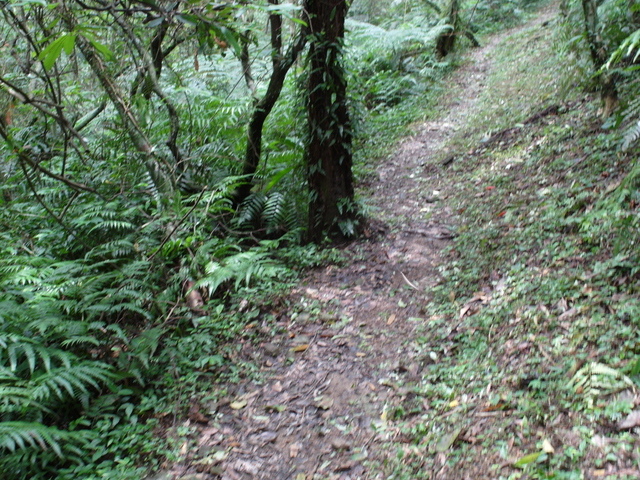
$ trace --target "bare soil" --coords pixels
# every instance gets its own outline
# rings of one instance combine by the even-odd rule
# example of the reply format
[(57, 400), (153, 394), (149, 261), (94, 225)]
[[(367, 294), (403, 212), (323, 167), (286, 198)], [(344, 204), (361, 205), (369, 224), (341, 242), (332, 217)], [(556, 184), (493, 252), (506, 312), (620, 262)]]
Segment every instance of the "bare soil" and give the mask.
[[(227, 398), (202, 413), (195, 406), (190, 422), (202, 421), (196, 447), (185, 446), (185, 461), (173, 469), (169, 478), (241, 480), (382, 479), (384, 475), (370, 466), (382, 464), (395, 453), (384, 450), (394, 432), (383, 427), (397, 405), (411, 405), (411, 385), (419, 381), (422, 370), (434, 361), (415, 345), (416, 336), (430, 336), (424, 327), (422, 306), (429, 301), (429, 288), (440, 281), (438, 267), (445, 259), (444, 251), (455, 234), (456, 218), (447, 202), (447, 170), (440, 164), (451, 160), (444, 149), (451, 136), (466, 124), (474, 109), (501, 43), (513, 30), (490, 37), (482, 47), (470, 51), (459, 69), (450, 76), (448, 92), (443, 96), (439, 110), (445, 112), (441, 117), (415, 126), (413, 135), (400, 142), (394, 155), (379, 164), (376, 178), (370, 186), (370, 204), (375, 205), (375, 217), (364, 239), (346, 247), (347, 265), (331, 265), (311, 273), (290, 296), (288, 310), (281, 313), (278, 327), (281, 333), (259, 345), (245, 344), (243, 355), (259, 365), (261, 382), (243, 382), (230, 388)], [(433, 478), (493, 478), (482, 466), (488, 459), (479, 458), (468, 471), (434, 473)], [(539, 27), (557, 13), (549, 7), (523, 28)]]

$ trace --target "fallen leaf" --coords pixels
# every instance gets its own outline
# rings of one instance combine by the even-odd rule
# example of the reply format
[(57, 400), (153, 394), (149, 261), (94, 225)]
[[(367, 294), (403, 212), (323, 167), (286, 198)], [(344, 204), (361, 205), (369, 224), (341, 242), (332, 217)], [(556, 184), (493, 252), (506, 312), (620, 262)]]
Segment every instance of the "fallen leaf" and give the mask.
[(239, 400), (230, 403), (230, 407), (235, 410), (239, 410), (243, 408), (247, 405), (247, 400)]
[(565, 320), (570, 319), (576, 316), (579, 312), (578, 308), (572, 307), (560, 315), (559, 315), (558, 319), (562, 321)]
[(466, 304), (460, 311), (459, 316), (460, 320), (462, 318), (472, 309), (473, 305), (470, 304)]
[(397, 317), (396, 316), (395, 314), (391, 314), (387, 321), (387, 325), (391, 325), (395, 322)]
[(281, 382), (279, 380), (272, 385), (272, 390), (279, 393), (283, 391), (283, 386)]
[(303, 352), (307, 350), (309, 348), (309, 344), (303, 344), (295, 346), (291, 349), (294, 352)]
[(457, 400), (453, 400), (448, 404), (449, 408), (453, 409), (459, 405), (459, 401)]
[(545, 453), (549, 454), (553, 454), (555, 451), (553, 447), (548, 439), (544, 439), (542, 443), (542, 449)]
[(347, 450), (351, 449), (351, 444), (346, 440), (342, 438), (335, 438), (331, 440), (331, 445), (333, 449), (338, 450)]
[(246, 460), (237, 460), (233, 465), (233, 467), (236, 471), (249, 474), (255, 477), (260, 471), (262, 467), (262, 463), (257, 461), (253, 462)]
[(498, 403), (489, 405), (485, 408), (482, 410), (485, 412), (492, 412), (508, 410), (509, 409), (509, 405), (508, 404), (503, 402), (504, 401), (499, 401)]
[(334, 472), (340, 472), (352, 469), (356, 464), (356, 462), (352, 461), (348, 461), (346, 462), (341, 464), (334, 468)]
[(457, 427), (450, 433), (442, 437), (437, 443), (435, 447), (436, 452), (443, 453), (449, 449), (453, 445), (460, 435), (462, 431), (462, 427)]
[(621, 421), (618, 425), (618, 430), (624, 430), (633, 428), (640, 425), (640, 410), (635, 410), (628, 414), (626, 418)]
[(366, 355), (365, 353), (361, 352), (357, 352), (356, 355), (358, 357), (365, 357)]
[(322, 410), (326, 410), (330, 409), (333, 405), (334, 401), (331, 397), (322, 396), (316, 398), (316, 407), (322, 409)]
[(267, 405), (264, 407), (266, 411), (280, 413), (286, 410), (286, 406), (284, 405)]
[[(289, 454), (290, 458), (296, 458), (303, 446), (299, 443), (294, 443), (289, 446)], [(300, 474), (297, 476), (302, 475), (303, 475), (304, 478), (304, 474)]]
[(518, 460), (512, 464), (516, 467), (521, 468), (525, 466), (538, 460), (538, 458), (545, 452), (539, 451), (541, 452), (537, 452), (530, 454), (526, 455)]
[(276, 432), (266, 431), (259, 434), (253, 436), (249, 438), (249, 442), (255, 445), (264, 445), (273, 442), (277, 437)]
[(188, 414), (188, 419), (194, 422), (203, 424), (207, 424), (209, 420), (200, 410), (200, 405), (196, 403), (191, 405)]

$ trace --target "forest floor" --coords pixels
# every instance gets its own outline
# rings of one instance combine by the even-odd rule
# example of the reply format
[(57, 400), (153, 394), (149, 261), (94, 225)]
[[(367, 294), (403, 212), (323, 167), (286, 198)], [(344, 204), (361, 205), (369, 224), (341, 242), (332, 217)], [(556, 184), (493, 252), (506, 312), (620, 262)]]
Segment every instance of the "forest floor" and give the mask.
[[(267, 327), (272, 334), (257, 344), (247, 340), (240, 355), (259, 369), (252, 379), (230, 386), (224, 398), (213, 405), (192, 410), (191, 422), (203, 421), (191, 446), (184, 445), (184, 459), (171, 473), (184, 479), (268, 480), (445, 479), (533, 478), (521, 469), (562, 445), (580, 450), (571, 414), (547, 415), (539, 411), (554, 410), (551, 399), (535, 413), (518, 414), (509, 392), (530, 387), (524, 371), (541, 368), (548, 373), (558, 366), (563, 354), (537, 339), (553, 336), (542, 327), (533, 333), (510, 334), (522, 324), (490, 327), (487, 338), (482, 327), (473, 324), (473, 315), (507, 288), (509, 280), (501, 270), (485, 271), (485, 282), (460, 300), (454, 288), (447, 295), (458, 314), (446, 319), (434, 313), (432, 291), (443, 288), (442, 268), (456, 259), (454, 240), (460, 231), (474, 227), (460, 225), (459, 197), (483, 199), (499, 187), (463, 171), (484, 168), (489, 179), (503, 175), (485, 152), (493, 145), (510, 146), (519, 129), (528, 131), (524, 152), (542, 138), (525, 127), (540, 129), (557, 120), (558, 108), (554, 102), (558, 87), (552, 80), (538, 78), (531, 87), (521, 88), (518, 76), (532, 75), (526, 64), (549, 55), (551, 48), (550, 24), (557, 15), (556, 4), (543, 8), (527, 24), (490, 36), (481, 47), (467, 51), (459, 68), (451, 74), (437, 109), (443, 114), (414, 126), (413, 134), (401, 142), (393, 155), (381, 162), (363, 194), (372, 208), (372, 220), (364, 238), (343, 248), (346, 260), (309, 272), (277, 313), (278, 323)], [(499, 82), (512, 98), (507, 102), (523, 115), (517, 127), (500, 123), (502, 99), (489, 90)], [(483, 388), (445, 388), (446, 376), (467, 375), (469, 368), (476, 368), (469, 381)], [(484, 359), (460, 353), (473, 341), (483, 342), (493, 362), (483, 366)], [(621, 460), (613, 467), (619, 475), (611, 478), (640, 478), (631, 461)], [(610, 468), (597, 463), (583, 469), (583, 478), (603, 478)], [(507, 55), (528, 56), (506, 73), (496, 59)], [(562, 321), (576, 315), (570, 303), (555, 304)], [(554, 435), (544, 430), (546, 421), (553, 422)], [(594, 455), (582, 450), (585, 466)], [(514, 376), (505, 375), (506, 370), (521, 372)], [(566, 370), (557, 375), (569, 381)], [(524, 173), (515, 183), (528, 181)]]

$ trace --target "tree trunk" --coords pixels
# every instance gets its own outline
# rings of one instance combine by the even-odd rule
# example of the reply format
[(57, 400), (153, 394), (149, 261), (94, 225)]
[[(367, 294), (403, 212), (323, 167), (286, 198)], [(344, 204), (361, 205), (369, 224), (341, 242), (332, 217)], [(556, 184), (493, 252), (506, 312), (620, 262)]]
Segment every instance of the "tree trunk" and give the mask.
[[(235, 193), (234, 198), (236, 205), (242, 203), (249, 195), (253, 186), (253, 178), (258, 168), (262, 150), (262, 138), (264, 123), (278, 100), (283, 88), (287, 73), (296, 61), (300, 52), (304, 49), (307, 39), (308, 31), (307, 27), (301, 27), (300, 33), (293, 42), (285, 55), (282, 51), (282, 20), (279, 14), (270, 14), (272, 59), (272, 72), (266, 92), (263, 98), (256, 102), (252, 116), (248, 126), (247, 139), (247, 144), (242, 172), (245, 179)], [(242, 55), (243, 72), (249, 88), (253, 81), (250, 71), (250, 62), (247, 45)], [(278, 5), (278, 0), (269, 0), (270, 5)]]
[(446, 22), (451, 28), (438, 36), (436, 43), (436, 51), (439, 58), (442, 58), (448, 55), (454, 49), (457, 35), (460, 27), (459, 24), (459, 0), (451, 0), (447, 12)]
[[(596, 0), (582, 0), (582, 4), (585, 24), (585, 31), (592, 61), (597, 73), (607, 61), (609, 56), (603, 43), (598, 34), (598, 23), (599, 23)], [(618, 102), (618, 92), (614, 73), (604, 71), (597, 74), (603, 108), (602, 117), (607, 118), (617, 108)]]
[(346, 82), (342, 59), (345, 16), (348, 8), (346, 0), (307, 0), (306, 7), (310, 20), (311, 36), (309, 54), (309, 75), (307, 107), (309, 135), (306, 151), (306, 160), (310, 193), (308, 237), (310, 241), (320, 242), (326, 235), (335, 239), (355, 236), (358, 214), (353, 201), (354, 195), (352, 168), (352, 133), (346, 98)]

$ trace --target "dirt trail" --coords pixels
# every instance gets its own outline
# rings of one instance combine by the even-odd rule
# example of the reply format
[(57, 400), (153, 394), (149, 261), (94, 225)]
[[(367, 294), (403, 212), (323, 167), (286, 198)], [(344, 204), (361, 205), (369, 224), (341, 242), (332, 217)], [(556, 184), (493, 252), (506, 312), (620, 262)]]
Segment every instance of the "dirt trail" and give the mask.
[[(280, 317), (280, 333), (258, 349), (248, 345), (246, 353), (263, 371), (264, 384), (242, 383), (228, 395), (228, 400), (215, 405), (217, 416), (201, 429), (196, 451), (172, 473), (187, 478), (239, 480), (383, 479), (382, 473), (368, 470), (369, 461), (381, 461), (394, 453), (381, 451), (382, 445), (393, 433), (383, 427), (394, 405), (411, 395), (407, 386), (419, 381), (422, 369), (432, 361), (414, 342), (429, 289), (439, 281), (438, 269), (443, 248), (451, 241), (453, 216), (446, 202), (446, 193), (438, 190), (447, 172), (429, 161), (440, 152), (450, 136), (465, 123), (475, 107), (502, 40), (514, 33), (513, 29), (491, 37), (483, 47), (470, 51), (464, 65), (451, 76), (449, 89), (441, 104), (442, 117), (417, 126), (414, 135), (400, 143), (396, 153), (380, 165), (370, 202), (377, 207), (378, 231), (372, 232), (370, 239), (350, 245), (347, 252), (352, 260), (344, 267), (330, 266), (312, 273), (292, 295), (290, 310)], [(522, 29), (542, 24), (556, 13), (550, 7)]]

